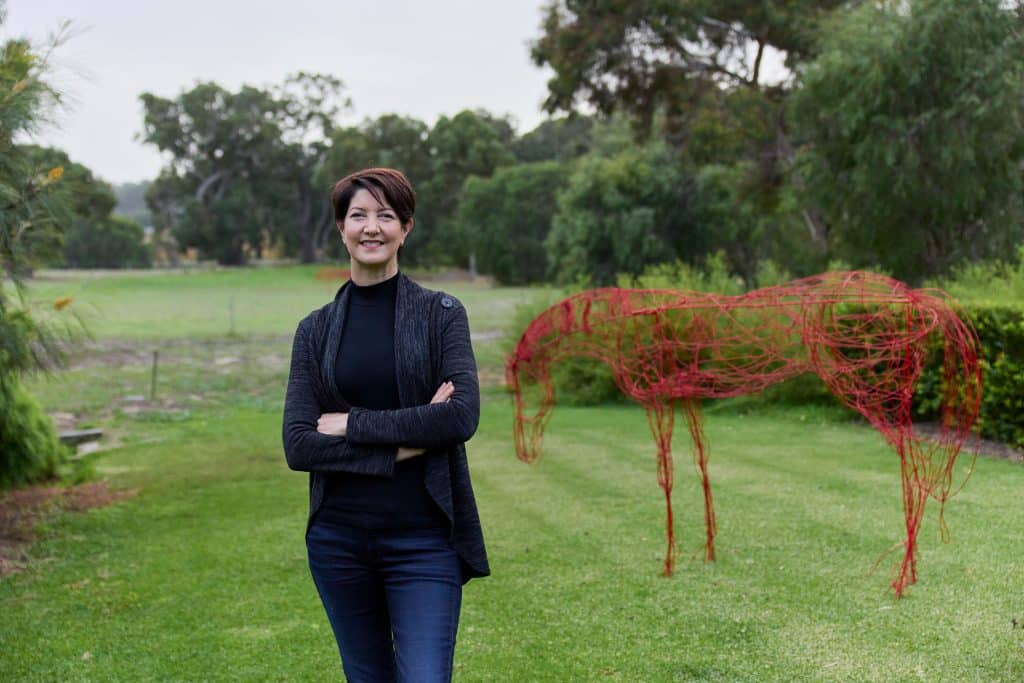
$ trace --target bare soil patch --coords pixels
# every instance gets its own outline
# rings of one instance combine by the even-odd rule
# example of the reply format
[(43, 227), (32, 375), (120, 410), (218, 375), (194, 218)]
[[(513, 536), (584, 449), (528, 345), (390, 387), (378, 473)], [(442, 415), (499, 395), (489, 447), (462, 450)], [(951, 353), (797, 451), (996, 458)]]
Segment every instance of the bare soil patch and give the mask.
[(28, 561), (27, 551), (35, 540), (35, 530), (39, 524), (51, 519), (62, 511), (82, 512), (131, 497), (135, 492), (131, 490), (112, 491), (104, 480), (67, 487), (51, 486), (33, 486), (0, 493), (0, 577), (20, 571), (25, 568)]
[[(968, 454), (976, 452), (980, 455), (987, 457), (1009, 460), (1015, 462), (1024, 463), (1024, 450), (1016, 448), (1005, 443), (984, 438), (972, 433), (965, 441), (962, 450)], [(941, 430), (940, 423), (914, 423), (914, 430), (923, 437), (938, 440)]]

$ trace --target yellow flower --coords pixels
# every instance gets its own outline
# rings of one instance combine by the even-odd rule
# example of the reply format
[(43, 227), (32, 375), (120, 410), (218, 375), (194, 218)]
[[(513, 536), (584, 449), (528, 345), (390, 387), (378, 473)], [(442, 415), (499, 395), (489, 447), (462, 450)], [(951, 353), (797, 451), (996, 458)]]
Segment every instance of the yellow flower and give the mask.
[(50, 169), (47, 175), (49, 181), (53, 182), (59, 180), (63, 175), (64, 171), (63, 167), (58, 166)]
[(54, 304), (55, 310), (61, 310), (72, 302), (74, 298), (65, 296), (67, 297), (61, 297), (55, 300)]

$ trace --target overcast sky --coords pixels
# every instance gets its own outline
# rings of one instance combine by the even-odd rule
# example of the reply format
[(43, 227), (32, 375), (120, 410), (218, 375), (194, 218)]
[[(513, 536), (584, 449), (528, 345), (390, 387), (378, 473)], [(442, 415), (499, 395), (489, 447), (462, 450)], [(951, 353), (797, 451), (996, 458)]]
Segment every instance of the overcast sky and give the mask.
[(58, 116), (58, 127), (41, 134), (36, 142), (59, 147), (107, 181), (116, 183), (154, 178), (162, 162), (156, 150), (134, 140), (143, 125), (139, 93), (146, 91), (171, 99), (199, 81), (213, 81), (233, 90), (241, 84), (270, 85), (299, 70), (331, 73), (343, 79), (354, 107), (341, 123), (354, 123), (389, 111), (414, 116), (432, 126), (440, 114), (450, 115), (466, 108), (484, 108), (496, 114), (512, 114), (522, 133), (539, 123), (549, 73), (532, 65), (527, 43), (539, 36), (543, 0), (275, 0), (177, 0), (173, 2), (143, 2), (127, 0), (7, 0), (8, 18), (0, 37), (25, 36), (42, 43), (63, 19), (70, 19), (79, 32), (56, 53), (57, 83), (73, 99), (72, 108)]

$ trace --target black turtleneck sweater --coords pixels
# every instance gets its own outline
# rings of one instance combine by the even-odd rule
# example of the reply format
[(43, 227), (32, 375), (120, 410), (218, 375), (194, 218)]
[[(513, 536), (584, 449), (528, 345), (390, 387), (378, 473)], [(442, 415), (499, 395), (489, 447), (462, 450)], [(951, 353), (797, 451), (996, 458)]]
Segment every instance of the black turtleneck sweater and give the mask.
[[(335, 380), (342, 395), (351, 406), (375, 410), (400, 409), (395, 366), (395, 305), (398, 275), (379, 283), (362, 287), (349, 281), (351, 290), (344, 328), (337, 354)], [(390, 529), (448, 527), (447, 518), (425, 489), (424, 476), (427, 453), (396, 463), (393, 478), (339, 472), (329, 477), (322, 514), (339, 523), (361, 528)]]

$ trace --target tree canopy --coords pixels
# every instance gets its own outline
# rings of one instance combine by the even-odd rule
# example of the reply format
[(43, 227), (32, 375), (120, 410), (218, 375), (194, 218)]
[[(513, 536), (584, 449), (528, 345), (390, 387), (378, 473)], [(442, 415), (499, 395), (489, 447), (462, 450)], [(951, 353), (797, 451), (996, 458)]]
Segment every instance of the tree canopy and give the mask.
[(278, 240), (287, 248), (297, 248), (304, 262), (316, 258), (316, 238), (330, 217), (324, 189), (314, 185), (314, 171), (324, 160), (335, 117), (349, 103), (341, 98), (342, 82), (332, 76), (298, 73), (272, 89), (243, 85), (234, 93), (214, 83), (202, 83), (172, 100), (145, 93), (141, 96), (145, 111), (143, 139), (167, 154), (170, 160), (148, 195), (152, 211), (171, 223), (176, 238), (184, 246), (196, 246), (225, 265), (245, 262), (248, 251), (259, 252), (264, 242)]
[(803, 197), (820, 207), (832, 227), (836, 252), (854, 265), (876, 264), (914, 281), (945, 272), (958, 260), (996, 257), (1010, 252), (1024, 237), (1024, 182), (1021, 171), (1024, 157), (1024, 20), (997, 0), (920, 0), (906, 5), (869, 3), (835, 17), (835, 29), (823, 35), (821, 55), (804, 69), (793, 107), (804, 145), (800, 164), (807, 182)]

